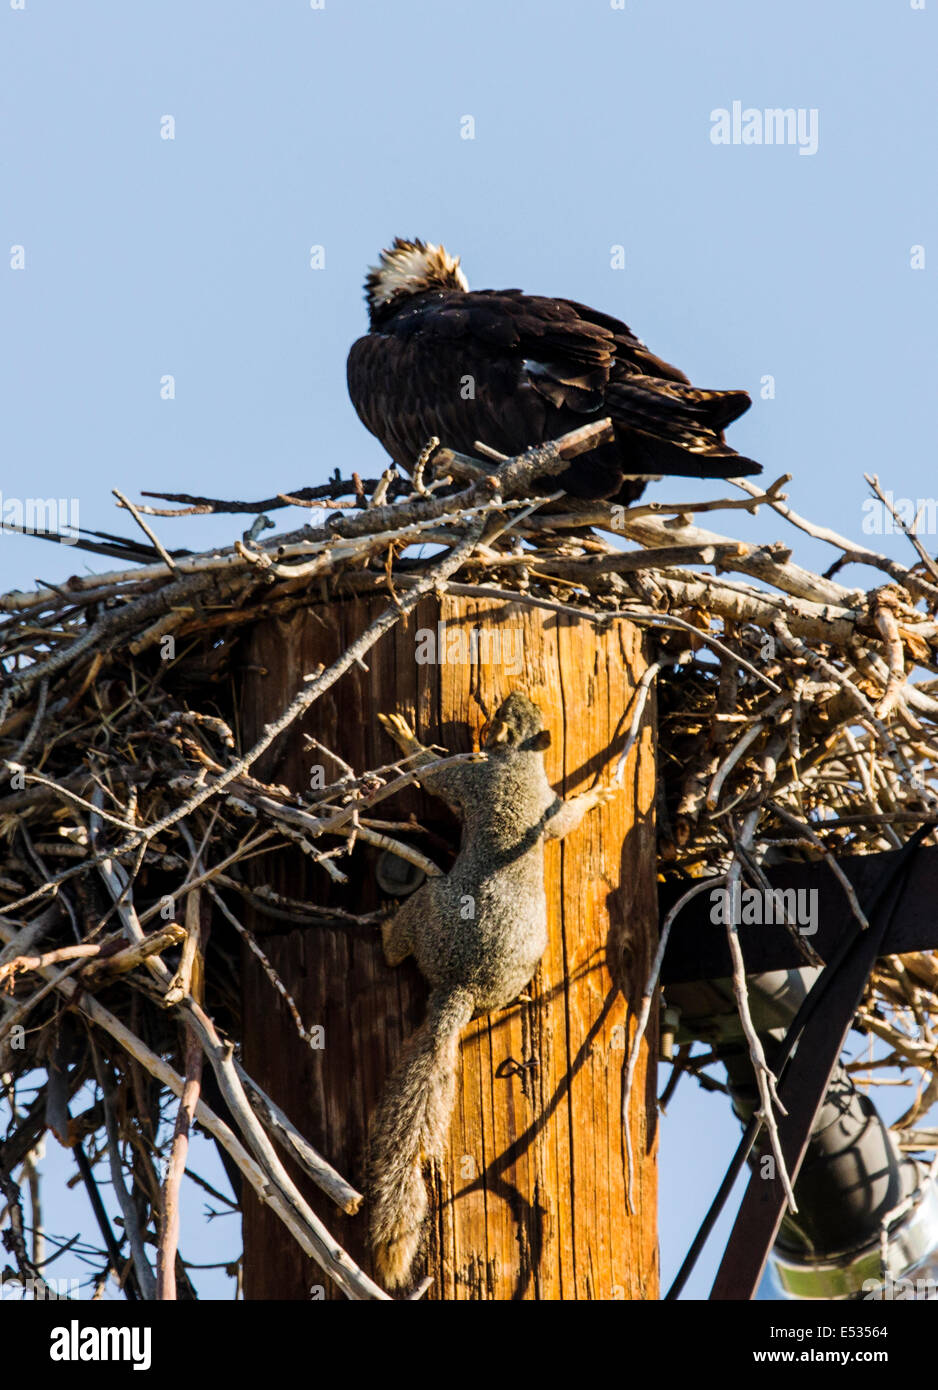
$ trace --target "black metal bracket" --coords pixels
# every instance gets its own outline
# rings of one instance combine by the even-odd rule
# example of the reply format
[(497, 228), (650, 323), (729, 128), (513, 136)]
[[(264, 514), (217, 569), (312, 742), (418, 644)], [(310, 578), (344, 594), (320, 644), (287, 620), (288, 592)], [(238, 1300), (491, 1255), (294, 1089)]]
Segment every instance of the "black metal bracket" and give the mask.
[[(817, 931), (809, 938), (814, 949), (834, 971), (824, 982), (823, 1006), (815, 1008), (806, 1021), (795, 1056), (781, 1077), (779, 1096), (788, 1113), (778, 1120), (779, 1140), (787, 1169), (794, 1182), (804, 1156), (814, 1120), (845, 1042), (872, 969), (879, 957), (908, 951), (938, 949), (938, 848), (916, 849), (910, 858), (907, 849), (838, 859), (872, 923), (867, 930), (860, 931), (841, 884), (824, 861), (779, 866), (768, 875), (772, 887), (816, 891)], [(753, 1171), (710, 1296), (713, 1301), (753, 1299), (784, 1213), (785, 1196), (779, 1177), (765, 1178)], [(662, 970), (662, 983), (723, 978), (732, 974), (725, 925), (714, 923), (707, 893), (692, 899), (674, 924)], [(738, 926), (748, 974), (799, 967), (805, 962), (783, 925)], [(686, 890), (687, 885), (662, 885), (659, 900), (662, 916)]]
[[(689, 902), (673, 924), (661, 974), (661, 984), (726, 978), (733, 974), (724, 926), (712, 921), (710, 897), (704, 892)], [(833, 957), (843, 939), (856, 926), (843, 888), (824, 860), (779, 865), (766, 871), (773, 888), (817, 892), (818, 932), (805, 938), (826, 963)], [(880, 955), (938, 949), (938, 847), (920, 848), (908, 868), (907, 889), (901, 917), (894, 919)], [(802, 967), (806, 963), (783, 925), (749, 925), (742, 923), (738, 932), (748, 974)], [(901, 853), (902, 849), (875, 854), (837, 857), (837, 863), (851, 883), (861, 904), (869, 902)], [(659, 911), (662, 918), (692, 884), (693, 880), (663, 882), (659, 887)]]

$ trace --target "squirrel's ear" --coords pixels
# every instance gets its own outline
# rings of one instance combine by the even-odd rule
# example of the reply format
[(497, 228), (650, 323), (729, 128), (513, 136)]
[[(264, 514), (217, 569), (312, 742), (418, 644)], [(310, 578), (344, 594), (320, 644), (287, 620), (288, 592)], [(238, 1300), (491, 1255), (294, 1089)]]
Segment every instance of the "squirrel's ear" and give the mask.
[(543, 751), (551, 746), (551, 735), (549, 730), (543, 729), (530, 740), (530, 747), (536, 751)]
[(483, 747), (494, 746), (512, 742), (512, 731), (507, 722), (496, 714), (493, 719), (487, 722), (482, 731), (482, 736), (481, 740)]

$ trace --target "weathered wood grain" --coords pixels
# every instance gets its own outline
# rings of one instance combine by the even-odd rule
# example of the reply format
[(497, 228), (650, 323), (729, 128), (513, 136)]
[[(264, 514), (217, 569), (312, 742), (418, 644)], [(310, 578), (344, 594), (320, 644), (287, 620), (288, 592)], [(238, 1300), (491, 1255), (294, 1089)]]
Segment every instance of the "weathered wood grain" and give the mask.
[[(446, 1161), (432, 1181), (428, 1271), (435, 1281), (427, 1297), (462, 1300), (656, 1298), (658, 1293), (654, 1068), (643, 1056), (629, 1114), (636, 1160), (635, 1215), (626, 1213), (626, 1157), (620, 1117), (621, 1079), (630, 1020), (626, 1000), (640, 997), (656, 928), (653, 708), (649, 701), (644, 732), (626, 767), (626, 791), (545, 852), (550, 944), (526, 999), (469, 1025), (461, 1048), (461, 1079)], [(541, 706), (554, 741), (546, 756), (548, 777), (563, 795), (587, 789), (600, 771), (607, 783), (627, 725), (625, 711), (645, 664), (641, 635), (622, 623), (599, 635), (593, 625), (510, 603), (431, 597), (374, 650), (368, 671), (354, 669), (309, 712), (302, 725), (361, 771), (397, 756), (374, 717), (377, 710), (398, 710), (415, 724), (420, 738), (458, 752), (477, 745), (482, 722), (512, 688), (520, 688)], [(358, 1184), (368, 1116), (402, 1042), (421, 1020), (426, 989), (412, 962), (392, 970), (383, 963), (378, 930), (354, 927), (303, 929), (266, 938), (264, 946), (295, 998), (306, 1026), (323, 1024), (326, 1046), (313, 1053), (297, 1038), (286, 1009), (249, 953), (243, 958), (244, 1058), (248, 1070), (340, 1171)], [(384, 598), (316, 603), (285, 620), (258, 624), (244, 650), (241, 735), (248, 743), (297, 690), (304, 674), (337, 655), (387, 602)], [(246, 1297), (303, 1299), (323, 1277), (286, 1239), (277, 1218), (249, 1197), (244, 1220)], [(374, 850), (361, 846), (342, 864), (350, 883), (338, 888), (298, 853), (263, 861), (262, 877), (279, 891), (364, 911), (378, 905)], [(501, 660), (417, 664), (415, 634), (444, 622), (449, 632), (479, 628), (502, 638)], [(413, 841), (445, 868), (459, 830), (442, 805), (415, 789), (381, 807), (382, 819), (416, 812), (434, 835)], [(309, 786), (311, 758), (297, 730), (272, 748), (259, 774), (295, 787)], [(346, 1217), (295, 1174), (316, 1209), (350, 1253), (370, 1268), (365, 1239), (367, 1216)], [(249, 922), (261, 936), (275, 924), (255, 915)]]

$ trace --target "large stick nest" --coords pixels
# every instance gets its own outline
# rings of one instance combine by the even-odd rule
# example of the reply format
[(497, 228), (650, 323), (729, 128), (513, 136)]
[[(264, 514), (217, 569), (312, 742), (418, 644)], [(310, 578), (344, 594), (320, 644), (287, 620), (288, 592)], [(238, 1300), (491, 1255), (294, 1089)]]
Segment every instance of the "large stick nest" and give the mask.
[[(164, 1202), (156, 1169), (169, 1151), (162, 1115), (174, 1118), (179, 1079), (198, 1071), (186, 1038), (202, 1045), (240, 1130), (227, 1149), (250, 1181), (249, 1164), (290, 1198), (267, 1135), (284, 1144), (347, 1211), (361, 1199), (268, 1104), (238, 1066), (240, 938), (262, 951), (241, 922), (245, 905), (287, 928), (337, 920), (334, 910), (260, 889), (247, 863), (290, 843), (334, 877), (359, 840), (394, 847), (419, 864), (419, 852), (388, 837), (379, 803), (406, 779), (407, 763), (353, 770), (334, 757), (335, 782), (299, 793), (263, 783), (254, 772), (258, 756), (429, 591), (503, 596), (607, 624), (625, 619), (649, 629), (658, 667), (660, 868), (690, 878), (736, 871), (758, 885), (763, 865), (781, 854), (805, 858), (897, 848), (922, 824), (938, 824), (938, 620), (938, 567), (911, 531), (908, 568), (793, 514), (784, 500), (784, 477), (764, 490), (734, 479), (735, 496), (712, 503), (578, 504), (549, 492), (549, 476), (609, 428), (602, 422), (504, 465), (429, 449), (411, 478), (334, 479), (321, 487), (251, 502), (147, 494), (173, 506), (136, 505), (116, 494), (145, 534), (140, 541), (82, 532), (78, 547), (121, 560), (122, 568), (0, 598), (0, 756), (7, 787), (0, 801), (0, 1063), (14, 1119), (0, 1153), (2, 1191), (14, 1229), (8, 1241), (23, 1275), (34, 1276), (14, 1178), (47, 1128), (82, 1151), (87, 1186), (98, 1163), (131, 1169), (139, 1225), (100, 1258), (145, 1293), (141, 1234)], [(329, 670), (311, 672), (301, 692), (253, 748), (242, 745), (230, 660), (246, 626), (325, 595), (386, 592), (388, 608)], [(905, 1148), (933, 1149), (938, 1132), (913, 1128), (938, 1095), (935, 1039), (938, 975), (935, 956), (921, 953), (880, 963), (857, 1021), (886, 1044), (871, 1067), (898, 1068), (914, 1093), (900, 1124)], [(706, 529), (694, 519), (707, 512), (762, 508), (832, 547), (833, 563), (824, 576), (800, 567), (782, 543), (758, 548)], [(244, 512), (255, 522), (231, 547), (202, 553), (165, 549), (144, 518)], [(354, 1298), (380, 1296), (301, 1209), (289, 1229)], [(270, 538), (268, 512), (297, 503), (312, 509), (310, 524)], [(880, 570), (883, 582), (869, 590), (846, 587), (835, 575), (856, 563)], [(80, 1116), (67, 1107), (90, 1080), (96, 1099)], [(270, 977), (306, 1032), (287, 991), (266, 964)]]

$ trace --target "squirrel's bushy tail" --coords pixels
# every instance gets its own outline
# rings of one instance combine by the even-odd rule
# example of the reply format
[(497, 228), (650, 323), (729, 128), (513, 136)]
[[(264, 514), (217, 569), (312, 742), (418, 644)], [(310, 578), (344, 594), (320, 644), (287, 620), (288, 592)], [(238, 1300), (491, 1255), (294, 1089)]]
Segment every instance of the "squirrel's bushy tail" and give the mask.
[(369, 1140), (369, 1174), (371, 1209), (370, 1238), (375, 1253), (378, 1278), (390, 1289), (406, 1284), (422, 1240), (427, 1201), (423, 1165), (442, 1154), (453, 1108), (460, 1032), (474, 1012), (473, 1000), (465, 990), (431, 991), (425, 1021), (407, 1042), (374, 1115)]

